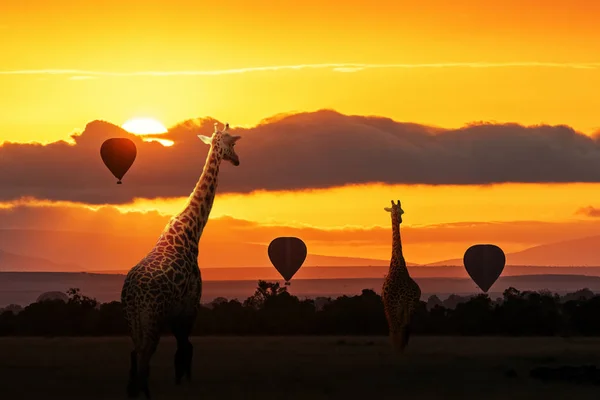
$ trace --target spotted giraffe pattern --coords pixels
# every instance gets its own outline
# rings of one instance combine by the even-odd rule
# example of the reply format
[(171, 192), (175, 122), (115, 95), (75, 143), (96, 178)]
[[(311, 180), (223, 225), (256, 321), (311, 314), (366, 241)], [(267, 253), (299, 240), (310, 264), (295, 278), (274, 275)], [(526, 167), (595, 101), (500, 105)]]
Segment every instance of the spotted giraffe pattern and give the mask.
[(170, 326), (177, 340), (178, 348), (175, 358), (176, 383), (185, 375), (191, 377), (191, 362), (193, 347), (189, 339), (199, 308), (202, 291), (201, 273), (197, 262), (199, 241), (208, 220), (216, 192), (219, 167), (222, 160), (230, 161), (234, 165), (239, 165), (239, 159), (233, 148), (240, 136), (232, 136), (227, 132), (228, 124), (223, 131), (218, 131), (215, 123), (215, 131), (211, 138), (199, 136), (205, 143), (211, 144), (203, 171), (182, 212), (172, 217), (165, 227), (155, 245), (143, 259), (129, 271), (124, 282), (121, 299), (125, 316), (134, 345), (134, 350), (131, 355), (130, 380), (128, 390), (130, 397), (136, 397), (142, 390), (148, 399), (150, 395), (148, 387), (149, 362), (158, 345), (161, 329), (166, 325)]
[(399, 199), (396, 205), (392, 200), (392, 207), (385, 210), (391, 212), (392, 226), (392, 253), (389, 271), (385, 279), (382, 289), (382, 297), (386, 318), (388, 322), (390, 336), (394, 350), (398, 354), (403, 352), (408, 343), (410, 332), (410, 323), (411, 317), (420, 300), (421, 294), (420, 286), (410, 277), (403, 254), (400, 233), (400, 226), (403, 212)]

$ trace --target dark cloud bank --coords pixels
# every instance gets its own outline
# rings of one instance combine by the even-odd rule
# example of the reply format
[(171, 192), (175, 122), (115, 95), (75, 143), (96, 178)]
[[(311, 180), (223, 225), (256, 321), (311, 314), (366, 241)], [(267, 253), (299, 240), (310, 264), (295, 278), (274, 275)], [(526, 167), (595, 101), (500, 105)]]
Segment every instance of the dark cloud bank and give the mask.
[[(385, 118), (342, 115), (332, 111), (324, 110), (270, 119), (251, 129), (233, 128), (234, 132), (243, 136), (236, 148), (242, 162), (238, 168), (227, 164), (222, 168), (219, 193), (238, 192), (244, 193), (260, 189), (270, 190), (316, 188), (373, 182), (415, 184), (483, 184), (509, 182), (600, 182), (600, 139), (583, 135), (566, 126), (544, 126), (526, 127), (516, 124), (482, 124), (449, 130), (393, 121)], [(89, 123), (81, 134), (74, 137), (76, 145), (59, 142), (45, 145), (6, 143), (0, 147), (0, 201), (8, 201), (30, 196), (43, 199), (77, 201), (95, 204), (128, 202), (136, 197), (145, 198), (188, 196), (202, 169), (208, 148), (196, 137), (197, 133), (208, 135), (212, 132), (214, 119), (187, 121), (171, 129), (164, 137), (176, 141), (174, 146), (166, 148), (155, 142), (148, 143), (107, 122), (97, 121)], [(100, 160), (99, 149), (103, 140), (115, 136), (132, 138), (138, 147), (138, 155), (135, 163), (125, 177), (123, 186), (118, 184)], [(234, 116), (228, 121), (235, 128)]]

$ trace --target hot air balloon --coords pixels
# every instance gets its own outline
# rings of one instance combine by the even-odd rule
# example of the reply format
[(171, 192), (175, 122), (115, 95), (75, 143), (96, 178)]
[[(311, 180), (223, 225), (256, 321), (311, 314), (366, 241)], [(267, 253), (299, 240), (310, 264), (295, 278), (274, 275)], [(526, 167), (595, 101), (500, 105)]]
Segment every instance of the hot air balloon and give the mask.
[(506, 260), (503, 250), (498, 246), (491, 244), (477, 244), (468, 248), (464, 255), (463, 260), (464, 266), (471, 279), (486, 293), (495, 282), (501, 274), (504, 268)]
[(111, 172), (118, 180), (117, 184), (122, 184), (121, 180), (132, 165), (135, 160), (137, 153), (136, 146), (132, 140), (125, 138), (110, 138), (103, 142), (100, 151), (101, 157), (104, 163)]
[(289, 285), (289, 282), (297, 271), (299, 270), (306, 258), (307, 254), (307, 248), (304, 242), (300, 239), (296, 237), (279, 237), (270, 242), (268, 249), (268, 254), (271, 262), (285, 280), (285, 285)]

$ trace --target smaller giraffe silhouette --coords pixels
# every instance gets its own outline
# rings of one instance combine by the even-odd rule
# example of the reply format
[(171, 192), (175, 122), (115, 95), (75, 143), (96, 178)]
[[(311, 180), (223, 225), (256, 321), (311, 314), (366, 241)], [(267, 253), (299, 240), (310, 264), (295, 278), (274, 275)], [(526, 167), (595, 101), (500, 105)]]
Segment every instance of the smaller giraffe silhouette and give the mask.
[(411, 317), (420, 300), (421, 294), (421, 290), (417, 283), (410, 276), (403, 254), (400, 233), (400, 227), (403, 212), (399, 199), (396, 205), (392, 200), (392, 208), (385, 207), (384, 210), (391, 213), (392, 227), (392, 253), (389, 271), (385, 279), (382, 290), (382, 297), (386, 318), (388, 322), (390, 336), (394, 352), (399, 355), (403, 353), (408, 343), (410, 335), (410, 323)]
[(223, 159), (238, 167), (240, 161), (233, 147), (241, 137), (232, 135), (228, 132), (229, 125), (219, 132), (216, 124), (212, 137), (197, 135), (204, 143), (210, 145), (203, 171), (183, 210), (170, 219), (154, 246), (142, 260), (129, 271), (124, 281), (121, 298), (123, 308), (135, 349), (130, 354), (131, 365), (128, 388), (128, 397), (137, 397), (141, 391), (150, 399), (148, 383), (151, 359), (159, 343), (161, 329), (165, 325), (170, 327), (177, 341), (177, 348), (174, 361), (175, 367), (175, 380), (178, 385), (183, 377), (191, 378), (193, 346), (189, 339), (199, 308), (202, 289), (201, 273), (198, 266), (199, 242), (208, 220), (216, 192), (220, 164)]

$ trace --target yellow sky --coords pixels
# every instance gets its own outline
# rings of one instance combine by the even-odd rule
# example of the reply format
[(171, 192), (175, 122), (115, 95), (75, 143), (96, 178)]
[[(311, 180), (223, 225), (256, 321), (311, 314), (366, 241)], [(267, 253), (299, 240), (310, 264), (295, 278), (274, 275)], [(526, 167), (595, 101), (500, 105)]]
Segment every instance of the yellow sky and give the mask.
[[(494, 120), (504, 122), (567, 124), (588, 133), (598, 130), (600, 74), (600, 64), (600, 7), (596, 2), (572, 1), (551, 2), (510, 0), (501, 3), (432, 0), (423, 2), (353, 1), (304, 1), (300, 4), (275, 1), (122, 1), (110, 0), (99, 3), (28, 1), (3, 2), (0, 8), (0, 33), (11, 40), (2, 42), (0, 57), (0, 99), (2, 140), (47, 142), (60, 139), (94, 119), (104, 119), (119, 125), (132, 117), (151, 116), (169, 125), (191, 117), (210, 116), (231, 122), (232, 126), (253, 125), (265, 117), (284, 112), (333, 108), (343, 113), (384, 115), (393, 119), (451, 127), (478, 120)], [(346, 63), (388, 66), (379, 68), (333, 70), (329, 65)], [(251, 70), (262, 66), (295, 66), (311, 64), (320, 68), (265, 70)], [(166, 75), (148, 76), (148, 72), (170, 73)], [(485, 67), (473, 68), (473, 63), (487, 63)]]

